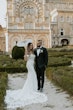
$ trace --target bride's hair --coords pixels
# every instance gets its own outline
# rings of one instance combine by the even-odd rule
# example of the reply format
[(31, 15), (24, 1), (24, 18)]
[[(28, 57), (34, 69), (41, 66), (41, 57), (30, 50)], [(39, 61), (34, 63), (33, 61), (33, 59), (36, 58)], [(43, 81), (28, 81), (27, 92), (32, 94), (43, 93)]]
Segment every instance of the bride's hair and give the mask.
[(28, 43), (27, 48), (27, 50), (28, 52), (33, 51), (33, 46), (32, 49), (30, 49), (30, 45), (33, 43)]

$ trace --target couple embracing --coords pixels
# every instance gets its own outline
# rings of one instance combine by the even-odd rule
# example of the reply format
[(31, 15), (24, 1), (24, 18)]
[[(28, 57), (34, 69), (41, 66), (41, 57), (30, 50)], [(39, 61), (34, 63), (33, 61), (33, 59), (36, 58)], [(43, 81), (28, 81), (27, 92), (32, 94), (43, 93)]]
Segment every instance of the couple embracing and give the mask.
[(38, 40), (37, 44), (37, 48), (35, 49), (33, 49), (33, 45), (32, 43), (28, 43), (27, 48), (27, 53), (25, 54), (25, 58), (27, 61), (26, 66), (28, 71), (27, 78), (24, 85), (22, 89), (16, 90), (8, 90), (6, 91), (5, 102), (7, 104), (7, 108), (21, 108), (25, 106), (26, 105), (32, 104), (35, 103), (42, 103), (47, 101), (48, 99), (46, 95), (46, 94), (43, 93), (44, 81), (44, 76), (46, 67), (48, 63), (48, 54), (47, 49), (42, 46), (42, 40)]

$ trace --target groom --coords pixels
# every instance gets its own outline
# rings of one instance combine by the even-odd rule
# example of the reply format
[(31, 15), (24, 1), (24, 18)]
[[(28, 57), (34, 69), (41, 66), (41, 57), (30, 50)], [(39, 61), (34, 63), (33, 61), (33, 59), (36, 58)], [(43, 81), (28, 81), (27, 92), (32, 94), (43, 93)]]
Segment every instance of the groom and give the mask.
[(46, 67), (48, 63), (48, 54), (47, 49), (42, 46), (42, 40), (38, 40), (37, 45), (37, 47), (34, 51), (35, 57), (36, 55), (35, 62), (36, 67), (35, 65), (37, 77), (38, 85), (38, 91), (39, 89), (42, 93), (43, 89), (44, 83), (44, 75)]

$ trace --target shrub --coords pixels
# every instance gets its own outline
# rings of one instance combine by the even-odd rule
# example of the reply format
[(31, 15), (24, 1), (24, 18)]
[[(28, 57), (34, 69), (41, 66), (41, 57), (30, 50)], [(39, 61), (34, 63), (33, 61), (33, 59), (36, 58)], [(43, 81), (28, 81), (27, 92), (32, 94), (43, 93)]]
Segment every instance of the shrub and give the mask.
[(4, 98), (6, 94), (7, 82), (8, 77), (7, 73), (0, 73), (0, 108), (3, 110), (4, 104)]
[(51, 68), (47, 68), (47, 72), (46, 73), (47, 77), (57, 84), (57, 85), (61, 86), (64, 90), (68, 91), (72, 96), (73, 94), (73, 68), (72, 67), (68, 67), (64, 66), (65, 67), (59, 67)]
[(26, 67), (26, 63), (23, 59), (19, 59), (17, 60), (13, 59), (8, 56), (3, 55), (1, 56), (0, 54), (0, 72), (4, 72), (13, 73), (17, 73), (18, 71), (18, 73), (22, 72), (26, 72), (27, 71)]
[(60, 49), (56, 48), (58, 49), (49, 49), (48, 51), (49, 55), (48, 53), (49, 58), (48, 65), (46, 72), (47, 77), (52, 81), (63, 88), (63, 89), (67, 91), (72, 95), (73, 95), (73, 67), (68, 66), (71, 65), (71, 62), (73, 58), (73, 49)]
[(5, 64), (2, 62), (1, 61), (0, 68), (0, 72), (4, 72), (13, 73), (17, 73), (18, 71), (18, 73), (22, 72), (26, 72), (27, 71), (26, 66), (26, 62), (23, 60), (15, 60), (11, 59), (10, 61), (6, 61)]
[(24, 47), (20, 47), (14, 46), (12, 50), (12, 58), (17, 60), (18, 59), (23, 59), (24, 57), (25, 51)]
[(64, 66), (71, 65), (71, 60), (67, 58), (63, 57), (53, 57), (51, 58), (50, 56), (48, 66), (51, 67)]

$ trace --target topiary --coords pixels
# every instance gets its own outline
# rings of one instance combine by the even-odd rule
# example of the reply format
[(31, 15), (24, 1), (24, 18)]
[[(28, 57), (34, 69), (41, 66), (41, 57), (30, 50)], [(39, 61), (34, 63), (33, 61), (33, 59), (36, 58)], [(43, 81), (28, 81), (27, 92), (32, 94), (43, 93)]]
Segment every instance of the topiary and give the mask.
[(25, 48), (23, 47), (14, 46), (12, 50), (12, 58), (15, 59), (23, 59), (24, 57), (25, 52)]

